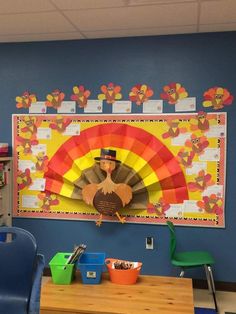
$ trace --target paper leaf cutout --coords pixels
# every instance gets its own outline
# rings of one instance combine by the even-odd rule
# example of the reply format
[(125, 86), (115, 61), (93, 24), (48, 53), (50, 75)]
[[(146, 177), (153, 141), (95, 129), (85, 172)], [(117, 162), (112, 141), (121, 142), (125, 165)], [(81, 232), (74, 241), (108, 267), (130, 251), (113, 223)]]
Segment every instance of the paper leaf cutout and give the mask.
[(45, 103), (46, 106), (49, 107), (53, 107), (55, 109), (59, 108), (61, 105), (61, 104), (65, 97), (65, 94), (58, 89), (57, 89), (52, 92), (52, 93), (47, 95), (46, 97), (47, 101)]
[(32, 105), (31, 104), (37, 101), (36, 95), (34, 94), (30, 94), (30, 92), (26, 91), (25, 91), (22, 96), (17, 96), (16, 99), (16, 103), (17, 101), (16, 107), (20, 109), (21, 108), (28, 108)]
[(42, 202), (41, 208), (45, 211), (49, 211), (51, 210), (51, 206), (54, 206), (59, 204), (59, 200), (57, 199), (57, 195), (53, 194), (49, 193), (51, 192), (45, 191), (47, 192), (43, 192), (39, 194), (38, 193), (38, 197)]
[(17, 179), (18, 189), (21, 190), (25, 188), (26, 187), (30, 186), (32, 182), (32, 180), (30, 176), (31, 172), (30, 174), (30, 169), (26, 168), (28, 169), (25, 169), (25, 171), (18, 171), (17, 175)]
[(197, 154), (198, 155), (200, 155), (204, 153), (204, 150), (207, 146), (208, 148), (209, 143), (206, 137), (204, 136), (198, 136), (195, 134), (193, 134), (192, 133), (190, 141), (189, 139), (185, 142), (185, 146), (191, 148), (193, 152)]
[(204, 196), (202, 200), (197, 202), (197, 206), (201, 209), (208, 213), (214, 213), (218, 215), (221, 215), (223, 212), (222, 206), (223, 204), (223, 199), (215, 194), (211, 194), (210, 196)]
[(73, 86), (73, 95), (71, 95), (71, 100), (76, 101), (77, 105), (81, 108), (83, 108), (87, 106), (87, 102), (89, 97), (91, 93), (88, 89), (87, 91), (83, 85)]
[(203, 170), (199, 171), (198, 176), (194, 178), (194, 182), (190, 182), (188, 183), (188, 187), (191, 192), (202, 191), (203, 191), (209, 186), (214, 185), (214, 181), (212, 179), (210, 174), (204, 172), (206, 171)]
[(54, 130), (56, 130), (60, 133), (63, 133), (66, 129), (67, 126), (71, 123), (71, 119), (64, 117), (64, 118), (61, 116), (57, 116), (55, 120), (49, 124), (49, 127)]
[(116, 100), (120, 100), (122, 97), (121, 90), (121, 86), (117, 85), (113, 84), (115, 83), (110, 83), (106, 86), (107, 85), (102, 85), (100, 89), (101, 89), (102, 93), (98, 95), (98, 99), (101, 100), (107, 100), (105, 101), (109, 104), (113, 104)]
[(203, 104), (204, 107), (213, 107), (213, 109), (217, 110), (221, 109), (226, 105), (231, 105), (233, 101), (234, 98), (227, 89), (220, 87), (215, 87), (208, 89), (203, 95), (204, 99)]
[(168, 101), (169, 104), (173, 105), (177, 103), (178, 101), (187, 97), (188, 97), (188, 94), (184, 87), (182, 87), (180, 83), (170, 83), (170, 84), (163, 87), (164, 93), (161, 93), (160, 97), (164, 100)]
[(133, 102), (135, 102), (138, 106), (142, 104), (143, 104), (143, 102), (147, 101), (152, 97), (154, 93), (152, 89), (148, 86), (144, 84), (143, 85), (139, 84), (136, 84), (131, 90), (129, 94), (129, 99)]
[(162, 138), (165, 139), (170, 138), (174, 138), (179, 136), (179, 134), (188, 132), (187, 131), (187, 128), (183, 127), (179, 127), (179, 124), (182, 123), (178, 120), (172, 119), (174, 120), (169, 120), (167, 121), (168, 131), (162, 134)]

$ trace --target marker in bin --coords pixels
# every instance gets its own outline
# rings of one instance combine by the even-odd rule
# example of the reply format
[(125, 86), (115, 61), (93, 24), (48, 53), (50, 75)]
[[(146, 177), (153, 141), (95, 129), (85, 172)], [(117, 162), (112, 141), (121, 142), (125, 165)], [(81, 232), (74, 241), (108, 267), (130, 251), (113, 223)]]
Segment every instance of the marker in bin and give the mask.
[(75, 263), (78, 259), (84, 252), (87, 246), (84, 244), (80, 244), (79, 246), (75, 246), (73, 253), (71, 254), (66, 263), (67, 264), (71, 264)]

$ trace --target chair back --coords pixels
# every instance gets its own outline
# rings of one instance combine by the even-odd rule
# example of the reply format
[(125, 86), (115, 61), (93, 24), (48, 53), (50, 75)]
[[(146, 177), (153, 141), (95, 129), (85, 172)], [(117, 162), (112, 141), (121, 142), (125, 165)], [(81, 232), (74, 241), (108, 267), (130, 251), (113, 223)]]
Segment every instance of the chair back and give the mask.
[(173, 259), (175, 254), (176, 248), (176, 240), (175, 229), (174, 225), (171, 221), (167, 221), (167, 224), (170, 231), (170, 253), (171, 259)]
[(37, 247), (35, 239), (31, 233), (23, 229), (14, 227), (0, 227), (0, 233), (7, 235), (7, 242), (0, 242), (0, 309), (5, 313), (11, 314), (16, 309), (15, 313), (19, 314), (23, 313), (27, 313), (28, 304), (31, 292), (35, 267), (37, 252)]

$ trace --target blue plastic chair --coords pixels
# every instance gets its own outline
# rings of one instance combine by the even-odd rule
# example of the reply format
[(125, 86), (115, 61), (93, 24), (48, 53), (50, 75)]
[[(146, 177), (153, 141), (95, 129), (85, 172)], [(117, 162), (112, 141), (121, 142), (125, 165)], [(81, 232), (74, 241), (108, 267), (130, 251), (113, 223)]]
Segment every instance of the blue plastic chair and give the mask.
[(7, 240), (0, 243), (0, 305), (1, 313), (12, 314), (39, 314), (40, 308), (40, 302), (41, 280), (44, 267), (44, 257), (37, 253), (37, 248), (36, 241), (32, 234), (27, 231), (26, 230), (14, 227), (0, 227), (0, 234), (7, 234)]

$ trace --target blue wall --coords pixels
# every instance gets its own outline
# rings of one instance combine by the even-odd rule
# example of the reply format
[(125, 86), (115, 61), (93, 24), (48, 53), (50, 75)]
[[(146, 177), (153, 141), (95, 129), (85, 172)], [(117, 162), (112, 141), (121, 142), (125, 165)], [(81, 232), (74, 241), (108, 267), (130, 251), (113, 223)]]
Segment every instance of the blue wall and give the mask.
[[(158, 98), (163, 86), (169, 82), (176, 81), (183, 84), (191, 96), (197, 96), (199, 110), (201, 109), (202, 95), (205, 90), (216, 85), (226, 87), (236, 96), (236, 32), (225, 33), (186, 35), (133, 38), (55, 42), (33, 43), (0, 44), (0, 142), (11, 142), (11, 113), (23, 113), (28, 111), (15, 109), (15, 97), (27, 89), (36, 93), (39, 100), (44, 100), (47, 93), (56, 88), (60, 89), (66, 93), (68, 101), (74, 84), (83, 84), (93, 92), (90, 98), (95, 98), (102, 83), (115, 82), (123, 87), (123, 95), (127, 95), (131, 87), (138, 83), (148, 83), (154, 90)], [(74, 244), (82, 242), (87, 243), (89, 251), (105, 251), (108, 256), (143, 261), (143, 274), (174, 275), (169, 260), (169, 234), (166, 226), (128, 224), (104, 223), (101, 228), (97, 228), (94, 222), (88, 222), (57, 220), (29, 219), (15, 218), (12, 224), (27, 229), (34, 234), (38, 242), (39, 250), (45, 254), (47, 263), (56, 251), (71, 251)], [(227, 187), (226, 192), (226, 229), (221, 229), (181, 227), (177, 228), (180, 249), (206, 249), (212, 252), (216, 259), (215, 272), (215, 280), (236, 282), (236, 253), (234, 247), (236, 236), (236, 195), (235, 191), (236, 181), (236, 125), (235, 121), (236, 111), (236, 100), (233, 105), (225, 109), (228, 113)], [(145, 236), (154, 236), (155, 250), (145, 250)], [(188, 275), (197, 278), (203, 278), (203, 271), (189, 271)], [(173, 106), (165, 105), (164, 112), (173, 112)], [(142, 109), (136, 106), (132, 108), (138, 112)], [(109, 113), (111, 108), (106, 105), (106, 109)]]

